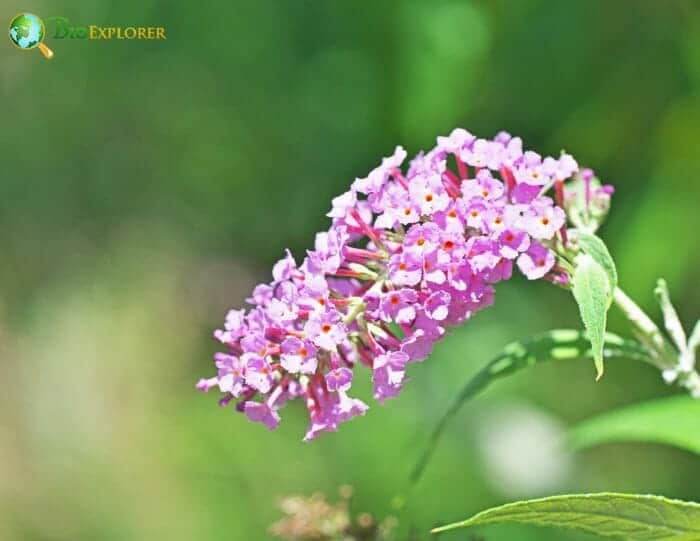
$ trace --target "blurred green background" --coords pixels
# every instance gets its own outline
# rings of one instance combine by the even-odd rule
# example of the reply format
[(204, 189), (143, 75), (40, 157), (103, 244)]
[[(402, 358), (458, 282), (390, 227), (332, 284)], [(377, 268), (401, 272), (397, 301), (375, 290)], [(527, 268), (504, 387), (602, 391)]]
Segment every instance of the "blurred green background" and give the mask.
[[(448, 430), (424, 478), (399, 512), (392, 507), (433, 425), (465, 379), (510, 340), (554, 327), (579, 325), (571, 296), (549, 285), (517, 279), (499, 288), (496, 305), (444, 339), (430, 361), (411, 367), (411, 380), (400, 397), (379, 408), (308, 445), (301, 442), (307, 416), (301, 403), (285, 408), (281, 428), (272, 434), (193, 389), (197, 379), (212, 372), (212, 329), (220, 325), (227, 308), (240, 306), (253, 284), (270, 277), (270, 266), (288, 246), (300, 257), (326, 225), (330, 200), (400, 144), (415, 154), (458, 125), (485, 137), (503, 129), (523, 137), (527, 147), (554, 155), (564, 148), (617, 187), (611, 215), (602, 232), (617, 259), (622, 287), (644, 307), (654, 311), (652, 291), (656, 277), (666, 276), (683, 319), (690, 325), (700, 312), (698, 235), (700, 231), (700, 3), (689, 1), (281, 1), (275, 2), (55, 1), (2, 2), (5, 20), (22, 11), (65, 16), (77, 24), (166, 26), (167, 42), (54, 40), (45, 40), (57, 56), (49, 63), (37, 52), (17, 52), (7, 38), (1, 48), (0, 92), (5, 129), (0, 132), (0, 381), (0, 540), (266, 540), (280, 495), (320, 491), (333, 495), (343, 482), (355, 486), (354, 509), (399, 516), (403, 528), (422, 534), (429, 528), (520, 496), (604, 490), (635, 491), (699, 500), (700, 465), (693, 455), (655, 445), (610, 445), (567, 457), (550, 445), (568, 425), (612, 407), (671, 393), (654, 370), (630, 361), (611, 364), (598, 385), (590, 363), (541, 365), (498, 384), (465, 408)], [(581, 540), (589, 536), (521, 527), (491, 527), (478, 532), (489, 540)], [(623, 330), (621, 318), (612, 313), (611, 329)], [(471, 534), (457, 533), (445, 539), (469, 539)]]

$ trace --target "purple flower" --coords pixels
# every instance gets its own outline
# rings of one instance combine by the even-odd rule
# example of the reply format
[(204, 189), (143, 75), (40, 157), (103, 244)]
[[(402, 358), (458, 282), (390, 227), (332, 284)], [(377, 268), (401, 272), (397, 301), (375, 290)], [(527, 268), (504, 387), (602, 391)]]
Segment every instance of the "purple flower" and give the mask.
[(432, 319), (438, 321), (443, 321), (448, 316), (451, 296), (447, 291), (437, 291), (430, 295), (425, 301), (423, 307), (427, 316)]
[(281, 349), (280, 360), (282, 367), (290, 373), (313, 374), (316, 370), (318, 364), (317, 353), (317, 349), (314, 344), (307, 340), (302, 340), (295, 337), (286, 337), (281, 345)]
[(252, 401), (247, 401), (245, 404), (245, 414), (251, 421), (264, 424), (270, 430), (276, 429), (280, 421), (280, 417), (276, 410), (273, 409), (265, 403), (260, 403)]
[(247, 353), (240, 358), (245, 364), (245, 383), (263, 394), (268, 393), (271, 389), (273, 381), (271, 368), (268, 362), (263, 358), (257, 355)]
[(442, 181), (439, 175), (435, 174), (423, 179), (419, 178), (409, 185), (410, 200), (414, 208), (418, 208), (421, 215), (429, 216), (438, 211), (442, 211), (449, 205), (450, 201)]
[(230, 393), (234, 396), (239, 396), (242, 392), (245, 381), (245, 365), (238, 357), (222, 353), (216, 353), (214, 356), (215, 362), (218, 369), (218, 385), (221, 391)]
[(422, 264), (418, 256), (412, 253), (403, 253), (392, 256), (389, 263), (389, 276), (392, 282), (399, 286), (413, 286), (417, 284), (421, 281), (422, 271)]
[(426, 254), (430, 253), (436, 250), (440, 242), (440, 230), (438, 226), (430, 221), (422, 225), (418, 224), (413, 225), (407, 232), (404, 241), (404, 250), (408, 253), (422, 258)]
[(337, 368), (327, 373), (325, 377), (326, 383), (328, 390), (332, 392), (339, 391), (347, 392), (350, 388), (352, 383), (352, 371), (344, 367)]
[[(407, 379), (407, 364), (425, 359), (450, 326), (460, 324), (494, 302), (494, 284), (511, 278), (514, 261), (528, 279), (544, 278), (562, 285), (569, 277), (555, 266), (554, 250), (567, 244), (565, 212), (545, 194), (554, 183), (558, 204), (564, 204), (575, 227), (597, 225), (608, 210), (612, 187), (602, 186), (589, 170), (580, 171), (573, 156), (545, 157), (524, 147), (521, 139), (501, 131), (493, 140), (478, 138), (459, 128), (446, 137), (438, 137), (436, 147), (415, 156), (405, 174), (401, 168), (407, 153), (400, 146), (365, 177), (354, 180), (350, 190), (332, 200), (330, 229), (317, 233), (314, 246), (298, 266), (290, 252), (272, 267), (272, 282), (257, 285), (248, 299), (250, 310), (229, 310), (224, 327), (213, 334), (227, 349), (215, 355), (216, 376), (199, 380), (197, 388), (204, 391), (219, 387), (222, 407), (237, 399), (236, 410), (272, 429), (279, 424), (278, 408), (297, 397), (305, 402), (311, 420), (304, 440), (314, 439), (320, 432), (336, 430), (341, 423), (365, 413), (368, 405), (346, 394), (362, 365), (369, 368), (377, 401), (396, 396)], [(564, 187), (563, 181), (574, 175), (573, 181)]]
[(384, 187), (389, 176), (393, 171), (401, 165), (406, 156), (406, 152), (402, 147), (397, 146), (393, 155), (382, 160), (382, 164), (371, 172), (366, 178), (359, 178), (351, 185), (354, 191), (366, 194), (371, 194), (379, 192)]
[(290, 251), (286, 249), (286, 256), (275, 264), (272, 271), (274, 282), (280, 282), (289, 279), (296, 268), (296, 263)]
[(554, 266), (555, 260), (553, 253), (541, 244), (537, 242), (532, 242), (527, 252), (521, 254), (517, 260), (517, 264), (522, 273), (529, 279), (532, 280), (541, 278)]
[(395, 397), (401, 389), (404, 381), (406, 377), (405, 370), (406, 365), (409, 360), (409, 355), (401, 351), (382, 354), (375, 358), (373, 368), (374, 398), (382, 402), (387, 398)]
[(340, 320), (338, 313), (329, 309), (320, 314), (312, 314), (304, 327), (304, 332), (315, 345), (328, 351), (335, 350), (336, 346), (345, 340), (347, 333), (346, 328)]
[(530, 237), (523, 231), (515, 229), (505, 229), (498, 235), (499, 252), (502, 257), (509, 259), (515, 259), (519, 253), (523, 252), (529, 248), (530, 244)]
[(541, 198), (534, 201), (525, 213), (522, 221), (524, 230), (531, 236), (537, 239), (551, 239), (560, 228), (564, 225), (566, 218), (564, 211), (560, 208), (552, 205), (551, 199), (547, 198)]
[(415, 310), (414, 305), (417, 301), (418, 295), (414, 289), (406, 288), (388, 292), (382, 296), (380, 303), (379, 310), (380, 318), (386, 322), (394, 321), (397, 323), (411, 323), (415, 317)]

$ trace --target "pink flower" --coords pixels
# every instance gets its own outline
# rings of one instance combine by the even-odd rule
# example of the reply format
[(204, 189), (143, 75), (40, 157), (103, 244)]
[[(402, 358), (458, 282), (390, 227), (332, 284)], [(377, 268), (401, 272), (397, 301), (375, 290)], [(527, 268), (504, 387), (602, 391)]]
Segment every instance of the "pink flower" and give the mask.
[[(354, 180), (350, 190), (332, 200), (330, 229), (317, 233), (314, 246), (298, 266), (289, 251), (272, 269), (272, 282), (256, 286), (249, 300), (250, 310), (229, 310), (223, 327), (213, 334), (226, 350), (215, 355), (216, 376), (200, 379), (196, 387), (205, 392), (217, 387), (223, 394), (219, 404), (226, 406), (237, 398), (236, 410), (273, 430), (280, 421), (278, 411), (288, 400), (303, 399), (311, 419), (304, 440), (314, 439), (320, 432), (336, 430), (341, 423), (365, 413), (368, 405), (347, 394), (363, 366), (371, 372), (375, 398), (380, 401), (397, 395), (407, 380), (408, 363), (425, 359), (450, 326), (460, 324), (494, 302), (494, 284), (511, 278), (514, 262), (529, 279), (552, 278), (555, 258), (552, 248), (565, 244), (565, 212), (542, 194), (554, 181), (568, 210), (584, 201), (585, 211), (577, 216), (595, 220), (607, 212), (612, 187), (600, 185), (588, 169), (578, 173), (578, 163), (567, 153), (552, 159), (523, 148), (522, 140), (502, 131), (492, 140), (478, 138), (458, 128), (447, 137), (439, 137), (436, 147), (413, 158), (405, 174), (401, 168), (407, 154), (400, 146), (365, 177)], [(561, 181), (574, 175), (580, 189), (561, 191)], [(557, 284), (569, 278), (557, 267)]]
[(517, 264), (522, 273), (529, 279), (533, 280), (541, 278), (553, 267), (555, 260), (553, 253), (538, 242), (532, 242), (527, 252), (521, 254), (517, 260)]
[(245, 414), (251, 421), (264, 424), (270, 430), (276, 429), (280, 421), (280, 417), (277, 412), (265, 403), (260, 403), (249, 401), (245, 403)]

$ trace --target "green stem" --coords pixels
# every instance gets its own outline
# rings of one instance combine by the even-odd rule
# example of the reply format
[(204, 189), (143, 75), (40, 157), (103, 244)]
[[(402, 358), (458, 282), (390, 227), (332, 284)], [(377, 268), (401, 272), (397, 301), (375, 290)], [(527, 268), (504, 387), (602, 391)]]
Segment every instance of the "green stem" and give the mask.
[(644, 311), (629, 297), (618, 287), (616, 287), (613, 296), (613, 302), (624, 314), (646, 344), (654, 353), (653, 362), (659, 369), (664, 370), (674, 368), (678, 363), (678, 354), (673, 347), (664, 336), (658, 327)]

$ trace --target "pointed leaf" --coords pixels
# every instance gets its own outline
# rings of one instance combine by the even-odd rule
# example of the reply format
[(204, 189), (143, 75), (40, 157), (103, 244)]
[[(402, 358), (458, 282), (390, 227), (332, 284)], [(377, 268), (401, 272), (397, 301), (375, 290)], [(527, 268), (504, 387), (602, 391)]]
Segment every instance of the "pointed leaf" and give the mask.
[(569, 442), (575, 449), (582, 449), (605, 443), (627, 441), (663, 443), (681, 448), (700, 455), (700, 400), (687, 396), (675, 396), (632, 405), (609, 412), (585, 421), (570, 432)]
[(664, 540), (689, 541), (700, 539), (700, 504), (668, 499), (660, 496), (606, 493), (594, 494), (566, 495), (516, 502), (483, 511), (464, 521), (433, 529), (434, 533), (465, 527), (498, 523), (518, 523), (581, 530), (604, 537), (611, 537), (642, 541), (660, 541)]
[(616, 267), (613, 259), (604, 241), (594, 234), (579, 230), (576, 230), (576, 236), (579, 246), (583, 252), (592, 257), (605, 271), (608, 276), (610, 283), (610, 291), (612, 292), (617, 287), (618, 279)]
[[(417, 483), (428, 464), (443, 432), (448, 423), (457, 413), (464, 404), (496, 380), (511, 374), (525, 367), (552, 360), (576, 360), (592, 357), (590, 343), (583, 332), (576, 330), (560, 329), (554, 330), (519, 341), (507, 345), (501, 353), (467, 381), (448, 409), (435, 426), (428, 443), (411, 474), (411, 483)], [(646, 348), (636, 341), (623, 339), (611, 333), (606, 333), (603, 354), (606, 359), (617, 358), (627, 358), (650, 362), (649, 354)]]
[(572, 291), (579, 308), (580, 314), (592, 347), (593, 358), (597, 372), (596, 380), (600, 380), (604, 372), (603, 355), (604, 338), (607, 319), (607, 311), (610, 305), (612, 294), (609, 279), (603, 267), (599, 264), (588, 254), (579, 254), (576, 259), (576, 266), (573, 277)]

